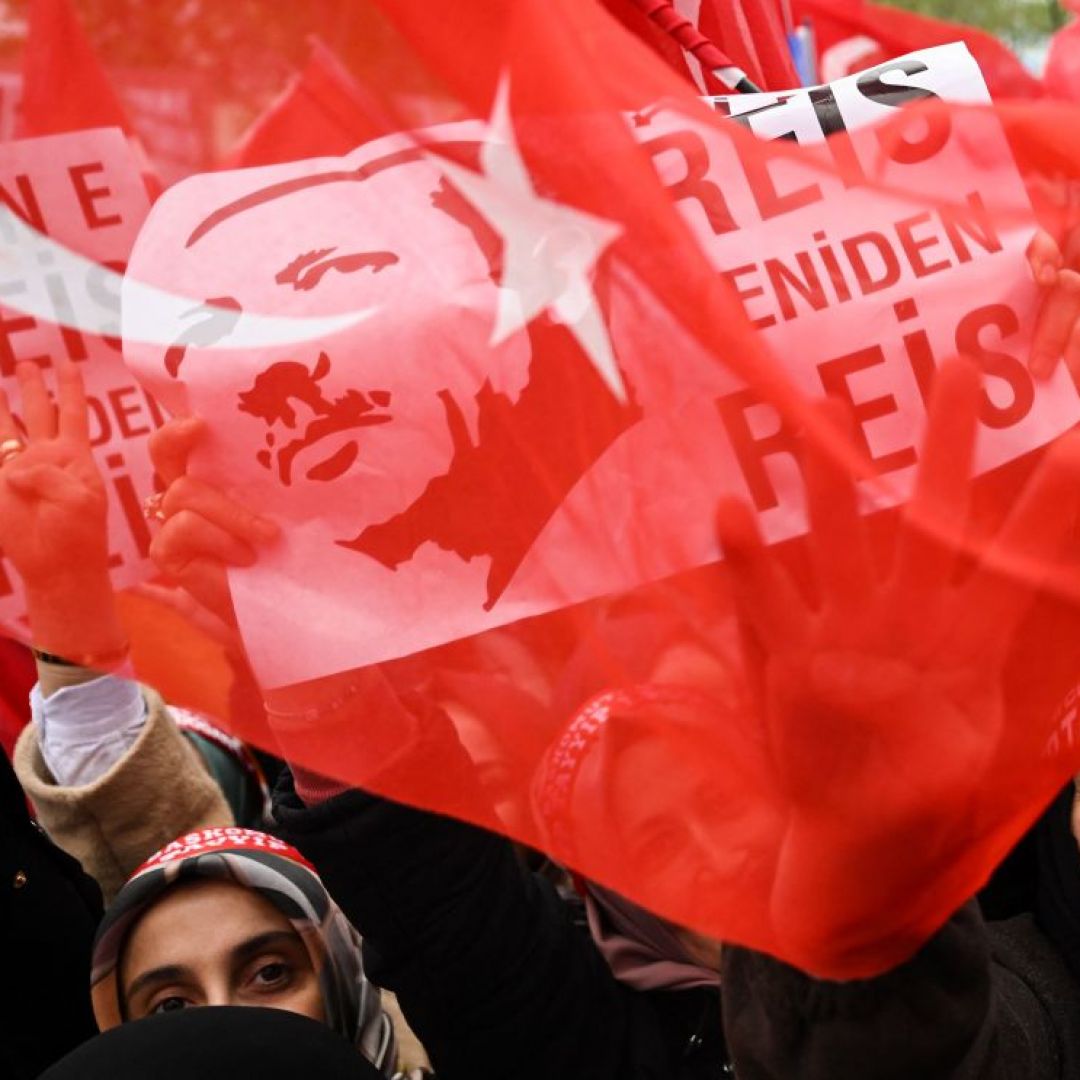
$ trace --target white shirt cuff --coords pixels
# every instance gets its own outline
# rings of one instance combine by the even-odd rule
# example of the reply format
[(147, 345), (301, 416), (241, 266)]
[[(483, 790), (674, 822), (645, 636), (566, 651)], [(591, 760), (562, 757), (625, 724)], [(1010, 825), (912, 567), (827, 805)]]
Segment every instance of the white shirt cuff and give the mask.
[(137, 740), (147, 718), (147, 708), (138, 683), (110, 675), (58, 690), (45, 699), (37, 684), (31, 692), (32, 718), (38, 729), (39, 744), (44, 761), (58, 785), (66, 787), (84, 786), (94, 783), (119, 761)]

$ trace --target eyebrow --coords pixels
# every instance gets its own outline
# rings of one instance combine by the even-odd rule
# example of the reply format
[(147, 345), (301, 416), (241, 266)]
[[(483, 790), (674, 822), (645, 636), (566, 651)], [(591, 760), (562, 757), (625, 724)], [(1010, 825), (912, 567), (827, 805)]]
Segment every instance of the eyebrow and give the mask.
[[(231, 965), (235, 967), (245, 963), (264, 949), (277, 944), (299, 942), (303, 944), (294, 930), (274, 930), (257, 935), (240, 943), (231, 950), (229, 955)], [(153, 985), (181, 981), (192, 976), (191, 968), (181, 965), (164, 965), (145, 972), (134, 979), (124, 994), (125, 1000), (130, 1001), (140, 992)]]
[(230, 952), (230, 958), (234, 966), (243, 964), (266, 948), (276, 945), (283, 944), (303, 943), (296, 932), (291, 930), (274, 930), (257, 935), (241, 943)]
[[(421, 145), (408, 148), (369, 162), (353, 170), (340, 170), (278, 182), (250, 193), (216, 210), (201, 221), (194, 229), (184, 244), (188, 249), (218, 226), (238, 214), (297, 192), (329, 184), (347, 182), (360, 182), (396, 166), (428, 157), (433, 152)], [(477, 150), (481, 144), (475, 141), (452, 141), (430, 144), (437, 151), (450, 151)]]
[(191, 972), (189, 968), (178, 965), (165, 965), (145, 972), (136, 978), (127, 989), (124, 994), (125, 1001), (129, 1001), (148, 986), (157, 983), (165, 983), (182, 980), (190, 976)]

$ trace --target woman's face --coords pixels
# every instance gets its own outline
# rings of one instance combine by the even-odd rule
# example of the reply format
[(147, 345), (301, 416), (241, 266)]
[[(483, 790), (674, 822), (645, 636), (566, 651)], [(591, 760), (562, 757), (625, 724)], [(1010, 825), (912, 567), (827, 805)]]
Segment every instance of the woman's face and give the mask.
[(134, 1020), (155, 1013), (199, 1006), (248, 1005), (282, 1008), (325, 1023), (325, 1012), (316, 972), (303, 942), (288, 920), (269, 902), (255, 893), (230, 882), (197, 881), (171, 890), (144, 915), (129, 936), (118, 977), (126, 1019)]

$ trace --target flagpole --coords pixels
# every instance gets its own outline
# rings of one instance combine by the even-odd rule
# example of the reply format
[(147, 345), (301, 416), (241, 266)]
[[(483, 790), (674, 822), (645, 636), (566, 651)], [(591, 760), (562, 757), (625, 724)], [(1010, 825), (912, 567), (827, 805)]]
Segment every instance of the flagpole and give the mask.
[(635, 5), (661, 29), (672, 37), (686, 51), (695, 56), (702, 65), (703, 70), (714, 77), (727, 92), (750, 93), (761, 92), (744, 70), (739, 67), (689, 20), (674, 8), (670, 0), (634, 0)]

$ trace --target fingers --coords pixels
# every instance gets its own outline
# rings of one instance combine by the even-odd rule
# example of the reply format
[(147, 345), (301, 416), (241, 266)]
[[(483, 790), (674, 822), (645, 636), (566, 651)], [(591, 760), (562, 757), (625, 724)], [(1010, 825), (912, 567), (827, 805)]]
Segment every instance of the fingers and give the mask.
[(1051, 287), (1056, 283), (1058, 271), (1065, 267), (1062, 254), (1057, 243), (1051, 235), (1043, 229), (1038, 229), (1033, 237), (1026, 251), (1029, 266), (1036, 283), (1043, 287)]
[[(196, 558), (191, 560), (173, 574), (167, 574), (193, 598), (193, 604), (204, 609), (208, 613), (206, 619), (213, 619), (228, 629), (227, 635), (230, 639), (230, 644), (234, 643), (237, 621), (228, 584), (226, 569), (222, 563), (213, 560)], [(196, 625), (202, 625), (206, 620), (196, 618), (192, 620)], [(153, 546), (150, 554), (153, 559)]]
[(1008, 646), (1014, 629), (1054, 565), (1064, 538), (1072, 527), (1080, 499), (1080, 432), (1060, 438), (1048, 451), (1026, 484), (1000, 531), (961, 591), (958, 610), (964, 613), (965, 637), (976, 653), (998, 654)]
[(729, 574), (735, 606), (743, 624), (751, 628), (766, 649), (776, 652), (796, 647), (806, 637), (810, 616), (803, 598), (788, 573), (777, 564), (776, 558), (763, 543), (754, 513), (743, 500), (729, 497), (721, 500), (717, 513), (717, 528)]
[(1072, 270), (1062, 270), (1057, 275), (1057, 283), (1045, 297), (1037, 319), (1034, 333), (1029, 366), (1032, 373), (1036, 378), (1045, 378), (1051, 375), (1063, 353), (1080, 316), (1080, 274)]
[(273, 541), (281, 531), (272, 520), (261, 517), (210, 485), (188, 476), (181, 476), (169, 485), (162, 502), (162, 509), (167, 520), (183, 512), (195, 515), (250, 548)]
[(57, 430), (59, 435), (73, 440), (81, 444), (89, 444), (89, 424), (83, 379), (77, 366), (69, 360), (59, 362), (56, 369), (58, 397)]
[(56, 410), (49, 396), (41, 369), (33, 361), (25, 361), (16, 365), (16, 374), (22, 401), (22, 417), (30, 440), (52, 438), (56, 433)]
[[(219, 566), (217, 574), (213, 575), (215, 603), (208, 605), (198, 599), (186, 588), (153, 583), (144, 583), (133, 586), (130, 591), (134, 594), (174, 611), (187, 621), (224, 646), (236, 648), (239, 644), (234, 620), (225, 621), (218, 607), (220, 595), (227, 594), (227, 584)], [(205, 595), (205, 582), (210, 579), (204, 573), (203, 578)], [(197, 573), (205, 568), (197, 567)]]
[(917, 614), (950, 579), (955, 563), (955, 555), (966, 521), (980, 398), (980, 375), (973, 362), (957, 359), (942, 364), (936, 376), (928, 414), (928, 420), (913, 494), (903, 512), (894, 580), (895, 592), (905, 607)]
[(0, 388), (0, 443), (13, 438), (21, 440), (21, 436), (10, 407), (10, 403), (6, 393)]
[(253, 565), (257, 556), (253, 547), (211, 522), (188, 510), (183, 510), (169, 518), (151, 542), (150, 557), (157, 567), (168, 576), (182, 583), (188, 566), (194, 562), (208, 561), (224, 566), (245, 567)]
[[(875, 582), (864, 527), (858, 507), (858, 491), (849, 466), (837, 459), (837, 455), (815, 440), (805, 442), (801, 462), (806, 488), (807, 509), (810, 527), (808, 538), (823, 602), (839, 612), (857, 611), (863, 606)], [(816, 408), (825, 422), (839, 431), (850, 431), (852, 425), (850, 410), (836, 400), (821, 402)]]
[(165, 485), (169, 485), (186, 474), (189, 455), (205, 434), (206, 428), (204, 421), (196, 417), (183, 417), (171, 420), (151, 434), (148, 441), (149, 453), (156, 472)]

